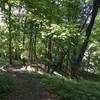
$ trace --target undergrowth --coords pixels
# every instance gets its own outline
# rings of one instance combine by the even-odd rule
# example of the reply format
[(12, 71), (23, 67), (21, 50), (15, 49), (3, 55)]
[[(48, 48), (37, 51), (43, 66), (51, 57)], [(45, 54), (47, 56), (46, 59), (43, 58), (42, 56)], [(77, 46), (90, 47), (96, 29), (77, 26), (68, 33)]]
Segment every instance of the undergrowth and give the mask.
[(38, 73), (31, 72), (30, 74), (32, 77), (37, 79), (48, 88), (51, 90), (55, 93), (62, 98), (64, 98), (61, 100), (100, 100), (100, 84), (96, 82), (92, 81), (82, 80), (77, 81), (77, 80), (62, 78), (64, 77), (51, 75), (46, 74), (42, 75)]
[(23, 63), (22, 65), (22, 61), (13, 60), (12, 59), (13, 63), (12, 65), (9, 64), (9, 60), (8, 59), (4, 60), (6, 59), (1, 59), (0, 57), (0, 69), (1, 67), (4, 68), (12, 67), (13, 66), (14, 68), (18, 68), (22, 67)]
[(0, 100), (4, 100), (4, 98), (8, 95), (10, 94), (8, 93), (11, 93), (13, 89), (14, 83), (11, 78), (11, 76), (5, 73), (1, 72), (0, 75)]

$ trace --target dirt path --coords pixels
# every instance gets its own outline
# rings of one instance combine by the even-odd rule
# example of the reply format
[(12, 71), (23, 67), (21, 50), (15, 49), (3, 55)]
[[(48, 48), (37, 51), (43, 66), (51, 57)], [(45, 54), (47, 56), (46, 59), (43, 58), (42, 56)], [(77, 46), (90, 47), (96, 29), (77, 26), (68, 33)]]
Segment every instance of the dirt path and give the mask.
[(40, 82), (33, 78), (29, 76), (24, 73), (20, 72), (20, 70), (16, 69), (11, 69), (7, 71), (14, 77), (12, 77), (15, 82), (15, 88), (13, 92), (11, 93), (7, 99), (8, 100), (52, 100), (50, 98), (50, 94), (48, 90), (41, 85)]

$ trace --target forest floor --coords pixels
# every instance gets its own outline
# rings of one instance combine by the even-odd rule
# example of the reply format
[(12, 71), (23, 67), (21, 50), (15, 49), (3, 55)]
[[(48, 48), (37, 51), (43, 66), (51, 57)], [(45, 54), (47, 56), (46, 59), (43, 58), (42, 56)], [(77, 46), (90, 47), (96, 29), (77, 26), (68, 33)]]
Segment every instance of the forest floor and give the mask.
[[(1, 96), (0, 100), (100, 100), (100, 81), (97, 82), (93, 80), (83, 80), (85, 79), (78, 80), (67, 78), (57, 75), (50, 75), (46, 73), (41, 73), (38, 71), (31, 71), (31, 72), (27, 70), (28, 71), (21, 69), (12, 68), (8, 68), (3, 70), (0, 72), (5, 74), (1, 74), (1, 79), (0, 79), (2, 84), (0, 85), (1, 89), (0, 90), (6, 91), (6, 90), (8, 91), (7, 94)], [(7, 79), (6, 80), (6, 81), (3, 80)], [(10, 82), (8, 80), (9, 78)], [(10, 90), (10, 93), (8, 93), (9, 92)], [(4, 97), (4, 99), (1, 99), (3, 98)], [(7, 84), (4, 84), (5, 83)], [(2, 91), (1, 92), (2, 94)]]
[(12, 75), (12, 79), (13, 79), (15, 84), (13, 92), (12, 93), (11, 92), (9, 96), (7, 96), (7, 100), (51, 100), (50, 97), (50, 91), (47, 89), (42, 85), (41, 84), (39, 81), (31, 77), (24, 72), (19, 69), (17, 69), (11, 68), (7, 70), (7, 74), (8, 73)]

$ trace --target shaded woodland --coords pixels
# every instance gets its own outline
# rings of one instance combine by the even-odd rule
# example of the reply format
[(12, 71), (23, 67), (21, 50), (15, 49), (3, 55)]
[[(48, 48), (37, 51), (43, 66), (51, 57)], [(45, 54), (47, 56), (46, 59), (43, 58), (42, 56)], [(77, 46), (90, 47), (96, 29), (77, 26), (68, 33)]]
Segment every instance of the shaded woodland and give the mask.
[[(4, 69), (12, 67), (19, 68), (23, 67), (23, 66), (27, 69), (28, 65), (29, 66), (36, 69), (36, 71), (40, 70), (45, 73), (52, 75), (58, 74), (66, 78), (74, 79), (78, 81), (82, 79), (94, 81), (96, 80), (98, 81), (100, 77), (100, 0), (0, 0), (0, 68), (4, 68)], [(77, 100), (75, 99), (67, 99), (70, 100)], [(79, 100), (84, 100), (82, 99), (76, 99)], [(92, 99), (95, 100), (100, 100), (98, 99)], [(64, 100), (68, 100), (66, 99), (61, 99)], [(56, 80), (55, 77), (54, 80)]]

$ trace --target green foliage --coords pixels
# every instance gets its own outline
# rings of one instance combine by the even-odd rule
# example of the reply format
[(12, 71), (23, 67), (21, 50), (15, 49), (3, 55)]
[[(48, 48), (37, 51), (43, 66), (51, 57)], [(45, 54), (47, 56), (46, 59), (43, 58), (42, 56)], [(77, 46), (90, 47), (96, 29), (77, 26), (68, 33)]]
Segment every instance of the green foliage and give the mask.
[(99, 94), (100, 88), (100, 84), (96, 82), (83, 80), (78, 80), (80, 81), (69, 79), (63, 78), (59, 76), (53, 76), (53, 75), (51, 76), (47, 74), (43, 74), (43, 75), (36, 73), (34, 73), (34, 72), (30, 74), (32, 77), (37, 79), (43, 84), (45, 85), (43, 86), (46, 86), (59, 96), (62, 98), (67, 98), (65, 99), (64, 100), (68, 99), (66, 100), (99, 100), (100, 96), (100, 92)]
[[(88, 24), (88, 20), (85, 24), (83, 31), (81, 31), (82, 24), (83, 24), (87, 16), (86, 14), (90, 11), (92, 1), (88, 0), (84, 1), (85, 0), (21, 0), (23, 1), (17, 0), (13, 0), (6, 1), (1, 0), (0, 2), (1, 4), (0, 9), (1, 7), (0, 24), (1, 22), (0, 29), (0, 54), (1, 58), (5, 60), (5, 67), (7, 64), (9, 67), (8, 62), (6, 65), (6, 60), (7, 62), (10, 54), (12, 59), (16, 60), (16, 55), (20, 56), (17, 60), (19, 61), (19, 64), (14, 64), (17, 65), (21, 65), (24, 58), (27, 63), (29, 62), (29, 58), (31, 58), (33, 64), (35, 59), (41, 63), (45, 64), (46, 66), (59, 64), (60, 60), (62, 59), (61, 65), (59, 67), (63, 66), (65, 68), (69, 68), (69, 71), (73, 65), (74, 68), (78, 57), (79, 56), (81, 47), (85, 39), (85, 32)], [(100, 57), (99, 41), (100, 43), (99, 32), (100, 31), (99, 26), (100, 20), (99, 15), (96, 18), (95, 23), (90, 40), (89, 45), (85, 54), (84, 57), (82, 64), (80, 67), (81, 70), (94, 70), (94, 73), (99, 73), (100, 71)], [(51, 59), (47, 59), (49, 58), (48, 56), (51, 51), (51, 54)], [(11, 4), (11, 11), (8, 11), (8, 9)], [(1, 61), (1, 66), (4, 66), (2, 63)], [(51, 47), (50, 45), (50, 40), (51, 42)], [(10, 27), (10, 32), (9, 29), (9, 25)], [(11, 47), (10, 49), (9, 51), (9, 47)], [(11, 53), (8, 52), (11, 51)], [(64, 55), (64, 57), (61, 56)]]
[(27, 0), (23, 0), (27, 6), (30, 11), (34, 14), (40, 16), (38, 17), (46, 18), (50, 20), (55, 22), (56, 20), (56, 22), (60, 20), (60, 15), (58, 5), (56, 2), (57, 1), (49, 0), (38, 0), (40, 1), (34, 0), (30, 0), (32, 1)]
[[(100, 18), (99, 14), (97, 15), (90, 39), (88, 47), (84, 56), (82, 64), (80, 66), (75, 66), (78, 57), (80, 53), (81, 47), (86, 37), (85, 36), (85, 32), (87, 27), (89, 23), (90, 15), (89, 17), (85, 24), (84, 29), (81, 30), (82, 26), (82, 25), (90, 13), (91, 9), (92, 1), (90, 0), (0, 0), (0, 55), (0, 67), (6, 67), (10, 66), (21, 67), (25, 59), (25, 64), (27, 65), (31, 63), (38, 63), (43, 64), (47, 67), (53, 67), (49, 65), (56, 65), (59, 70), (63, 68), (63, 70), (67, 69), (70, 75), (72, 73), (71, 71), (72, 67), (78, 69), (75, 67), (80, 67), (78, 68), (82, 71), (89, 71), (93, 73), (99, 73), (100, 75), (100, 26)], [(71, 100), (99, 100), (100, 96), (99, 92), (100, 90), (100, 86), (98, 83), (85, 81), (82, 80), (78, 82), (75, 81), (77, 80), (72, 80), (64, 79), (59, 77), (44, 75), (37, 74), (33, 76), (39, 79), (52, 90), (62, 97), (68, 98)], [(0, 75), (0, 93), (4, 91), (4, 92), (9, 91), (10, 83), (12, 84), (7, 76), (7, 75), (2, 74), (4, 75)], [(11, 66), (8, 62), (8, 58), (12, 60), (13, 64)]]
[(4, 67), (2, 68), (9, 66), (9, 63), (3, 59), (0, 58), (0, 67)]
[[(5, 60), (1, 58), (0, 59), (0, 67), (3, 68), (7, 68), (12, 66), (12, 65), (9, 64), (9, 60), (7, 60), (9, 59)], [(22, 62), (21, 61), (13, 60), (13, 67), (14, 65), (16, 68), (20, 68), (22, 66)]]

